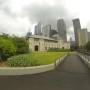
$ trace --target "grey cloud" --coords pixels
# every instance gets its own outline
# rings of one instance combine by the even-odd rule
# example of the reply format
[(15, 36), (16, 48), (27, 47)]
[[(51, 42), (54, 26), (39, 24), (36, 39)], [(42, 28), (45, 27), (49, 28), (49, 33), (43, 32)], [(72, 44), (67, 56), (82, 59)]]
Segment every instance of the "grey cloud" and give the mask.
[(32, 20), (32, 23), (39, 22), (41, 22), (43, 24), (50, 24), (54, 27), (52, 28), (56, 28), (57, 27), (56, 23), (57, 25), (57, 19), (62, 18), (64, 19), (67, 27), (67, 36), (75, 38), (74, 37), (73, 27), (72, 29), (69, 29), (73, 26), (72, 23), (73, 16), (70, 15), (67, 11), (68, 11), (65, 7), (65, 6), (58, 4), (60, 5), (56, 4), (54, 7), (47, 5), (39, 6), (36, 4), (34, 5), (33, 5), (29, 7), (25, 8), (26, 13), (30, 19), (31, 22)]
[[(22, 17), (29, 17), (30, 22), (33, 24), (35, 24), (37, 22), (41, 22), (43, 24), (50, 24), (54, 27), (56, 27), (58, 17), (59, 18), (64, 18), (67, 25), (68, 32), (67, 30), (69, 36), (70, 35), (73, 33), (69, 33), (69, 29), (72, 25), (72, 21), (70, 20), (72, 20), (72, 16), (70, 15), (69, 14), (67, 10), (63, 4), (62, 5), (63, 0), (52, 0), (55, 2), (55, 6), (51, 6), (45, 3), (44, 5), (39, 5), (36, 3), (34, 3), (29, 6), (21, 7), (23, 8), (23, 12), (20, 16), (20, 17), (24, 18)], [(10, 11), (10, 7), (6, 4), (6, 5), (3, 4), (7, 3), (8, 0), (0, 0), (0, 10), (3, 10), (7, 16), (8, 15), (10, 17), (15, 19), (15, 18), (19, 16), (18, 14), (17, 13), (13, 13)]]
[(7, 1), (5, 0), (0, 0), (0, 5), (1, 5)]
[(59, 5), (55, 5), (54, 7), (47, 5), (40, 6), (36, 5), (32, 5), (32, 6), (25, 8), (25, 10), (27, 14), (28, 16), (29, 14), (30, 20), (34, 23), (35, 22), (39, 22), (39, 21), (45, 24), (50, 24), (55, 25), (58, 17), (60, 18), (64, 18), (67, 23), (67, 27), (69, 27), (68, 20), (70, 24), (71, 23), (70, 20), (70, 15), (68, 13), (66, 8), (63, 7), (65, 6)]
[(10, 8), (8, 4), (8, 0), (0, 0), (0, 11), (2, 11), (7, 15), (13, 17), (16, 15), (14, 14), (10, 11)]

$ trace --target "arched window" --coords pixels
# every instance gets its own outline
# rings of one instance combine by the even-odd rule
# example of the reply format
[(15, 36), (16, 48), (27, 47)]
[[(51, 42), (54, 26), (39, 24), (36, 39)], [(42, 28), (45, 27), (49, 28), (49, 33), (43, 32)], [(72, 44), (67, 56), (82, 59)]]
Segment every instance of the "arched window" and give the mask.
[(35, 51), (38, 51), (39, 50), (39, 46), (37, 44), (35, 47)]

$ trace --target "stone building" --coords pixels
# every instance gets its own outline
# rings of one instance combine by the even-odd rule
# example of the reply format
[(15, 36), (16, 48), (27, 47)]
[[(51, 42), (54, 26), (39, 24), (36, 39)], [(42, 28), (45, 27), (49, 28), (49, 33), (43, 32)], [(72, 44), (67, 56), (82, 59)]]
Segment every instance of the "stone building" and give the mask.
[(35, 35), (30, 35), (32, 36), (29, 36), (27, 40), (28, 40), (29, 46), (29, 48), (33, 51), (46, 51), (50, 48), (62, 48), (69, 49), (70, 47), (70, 43), (66, 42), (65, 42), (62, 40), (57, 40), (47, 37)]

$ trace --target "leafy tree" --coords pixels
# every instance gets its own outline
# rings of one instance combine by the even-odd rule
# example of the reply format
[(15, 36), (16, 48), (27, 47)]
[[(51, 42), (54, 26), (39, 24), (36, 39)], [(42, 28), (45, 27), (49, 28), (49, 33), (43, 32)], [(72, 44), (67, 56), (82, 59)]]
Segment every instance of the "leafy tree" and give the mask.
[(85, 48), (88, 50), (86, 51), (90, 51), (90, 40), (86, 45)]
[[(29, 52), (29, 47), (27, 42), (26, 39), (24, 37), (18, 37), (14, 35), (14, 36), (9, 36), (9, 35), (4, 33), (2, 35), (0, 35), (0, 57), (4, 56), (4, 58), (7, 57), (14, 55), (14, 54), (12, 54), (14, 48), (15, 49), (15, 55), (18, 55), (18, 54), (24, 54)], [(4, 49), (6, 49), (4, 50)], [(9, 50), (9, 49), (11, 49)], [(4, 52), (6, 52), (4, 53)], [(11, 46), (10, 45), (11, 45)], [(13, 48), (12, 47), (13, 47)], [(12, 48), (12, 49), (11, 48)]]
[(0, 37), (0, 60), (7, 60), (7, 58), (13, 55), (15, 55), (16, 51), (16, 48), (12, 41), (13, 40), (7, 39), (9, 38)]
[(12, 38), (13, 42), (17, 48), (16, 54), (24, 54), (29, 52), (29, 49), (28, 44), (25, 38), (21, 37), (22, 38), (18, 37), (16, 37), (16, 36)]

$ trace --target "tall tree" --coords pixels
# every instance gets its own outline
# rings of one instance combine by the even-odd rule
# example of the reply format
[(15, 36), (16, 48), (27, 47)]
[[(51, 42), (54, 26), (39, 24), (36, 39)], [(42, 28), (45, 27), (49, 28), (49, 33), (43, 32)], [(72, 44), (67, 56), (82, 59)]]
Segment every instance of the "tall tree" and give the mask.
[(7, 60), (7, 58), (13, 55), (15, 55), (16, 51), (16, 48), (12, 41), (13, 40), (7, 39), (9, 38), (0, 37), (0, 59), (5, 60)]

